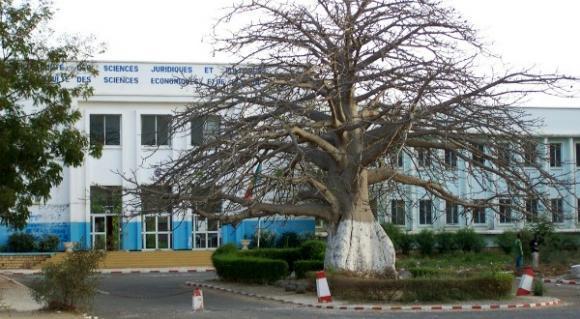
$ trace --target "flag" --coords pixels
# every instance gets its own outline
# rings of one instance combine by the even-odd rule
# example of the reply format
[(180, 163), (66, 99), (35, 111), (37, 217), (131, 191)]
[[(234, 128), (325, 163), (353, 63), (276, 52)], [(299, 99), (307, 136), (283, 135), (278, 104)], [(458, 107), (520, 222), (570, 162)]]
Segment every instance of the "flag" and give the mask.
[(262, 164), (263, 163), (259, 162), (256, 168), (253, 178), (251, 179), (245, 194), (244, 196), (244, 200), (252, 200), (254, 187), (255, 187), (259, 180), (259, 174), (261, 173), (262, 169)]

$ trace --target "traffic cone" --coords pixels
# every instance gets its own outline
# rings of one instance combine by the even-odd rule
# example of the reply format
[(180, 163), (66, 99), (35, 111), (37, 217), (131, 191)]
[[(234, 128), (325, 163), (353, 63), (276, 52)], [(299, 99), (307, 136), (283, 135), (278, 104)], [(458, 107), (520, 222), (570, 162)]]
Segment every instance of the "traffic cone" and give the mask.
[(316, 272), (316, 282), (318, 301), (319, 303), (332, 302), (332, 298), (330, 292), (326, 276), (325, 275), (324, 271), (318, 271), (320, 272)]
[(531, 267), (524, 267), (523, 270), (522, 275), (516, 295), (517, 296), (529, 295), (532, 289), (532, 286), (534, 278), (534, 273)]
[(192, 295), (192, 307), (194, 312), (199, 311), (203, 311), (204, 309), (203, 294), (201, 289), (199, 288), (195, 288)]

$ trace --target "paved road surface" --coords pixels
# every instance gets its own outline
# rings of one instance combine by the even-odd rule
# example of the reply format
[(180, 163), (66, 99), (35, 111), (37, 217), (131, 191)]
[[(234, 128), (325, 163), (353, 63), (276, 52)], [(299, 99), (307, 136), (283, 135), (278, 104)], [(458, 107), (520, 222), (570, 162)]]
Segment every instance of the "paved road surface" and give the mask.
[[(199, 280), (212, 277), (213, 273), (195, 273), (193, 274), (142, 274), (120, 275), (102, 275), (99, 294), (96, 298), (92, 314), (105, 319), (142, 318), (148, 319), (169, 318), (222, 318), (226, 319), (257, 318), (269, 319), (274, 318), (412, 318), (421, 319), (425, 318), (522, 319), (580, 319), (580, 286), (548, 286), (551, 295), (558, 297), (565, 301), (568, 305), (560, 307), (537, 310), (522, 310), (483, 312), (441, 313), (396, 313), (348, 312), (306, 309), (274, 302), (268, 302), (204, 288), (205, 312), (193, 314), (191, 310), (191, 289), (183, 285), (186, 280)], [(17, 278), (25, 282), (30, 282), (31, 277)]]

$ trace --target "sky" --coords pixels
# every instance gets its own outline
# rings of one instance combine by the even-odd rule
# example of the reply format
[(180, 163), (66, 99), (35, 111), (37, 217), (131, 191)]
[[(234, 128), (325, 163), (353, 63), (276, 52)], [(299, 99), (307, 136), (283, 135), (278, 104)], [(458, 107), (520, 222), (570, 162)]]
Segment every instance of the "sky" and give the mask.
[[(86, 36), (93, 35), (97, 41), (106, 43), (105, 53), (95, 56), (96, 60), (148, 62), (229, 62), (226, 58), (212, 55), (209, 35), (214, 22), (224, 13), (221, 9), (232, 5), (232, 0), (53, 0), (56, 12), (50, 26), (58, 33), (76, 34)], [(480, 35), (491, 51), (501, 56), (507, 68), (517, 69), (531, 67), (538, 71), (548, 73), (557, 72), (580, 77), (580, 19), (576, 18), (580, 10), (580, 0), (441, 0), (455, 8), (480, 31)], [(579, 97), (570, 99), (535, 96), (524, 103), (531, 106), (580, 106), (580, 88), (576, 88)]]

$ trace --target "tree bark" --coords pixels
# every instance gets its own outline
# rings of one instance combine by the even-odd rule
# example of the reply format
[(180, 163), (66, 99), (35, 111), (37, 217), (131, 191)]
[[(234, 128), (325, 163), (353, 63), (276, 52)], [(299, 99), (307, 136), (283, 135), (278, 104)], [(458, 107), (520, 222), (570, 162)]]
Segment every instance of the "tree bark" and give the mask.
[(329, 225), (325, 261), (325, 268), (340, 271), (345, 271), (355, 273), (360, 276), (396, 276), (395, 263), (395, 250), (392, 242), (384, 230), (375, 218), (370, 207), (368, 198), (367, 171), (363, 169), (358, 184), (358, 190), (352, 200), (350, 208), (346, 209), (339, 221), (333, 225)]

